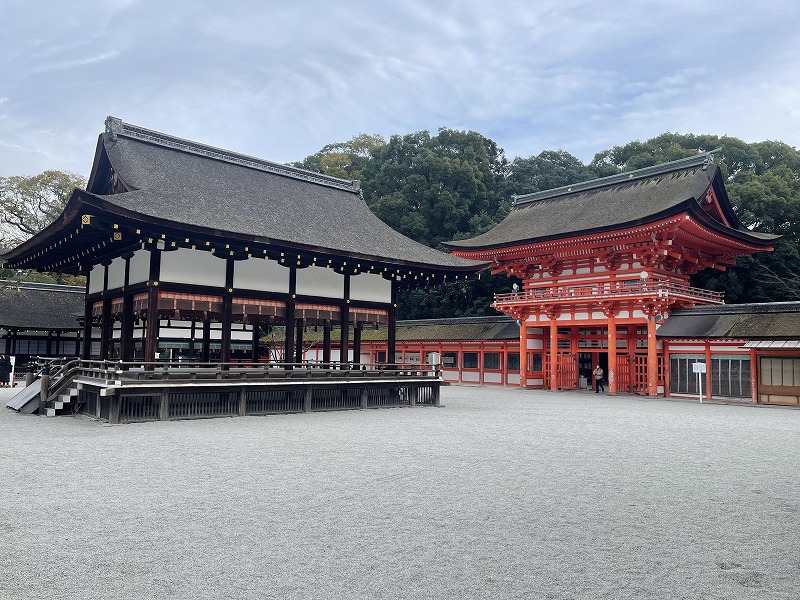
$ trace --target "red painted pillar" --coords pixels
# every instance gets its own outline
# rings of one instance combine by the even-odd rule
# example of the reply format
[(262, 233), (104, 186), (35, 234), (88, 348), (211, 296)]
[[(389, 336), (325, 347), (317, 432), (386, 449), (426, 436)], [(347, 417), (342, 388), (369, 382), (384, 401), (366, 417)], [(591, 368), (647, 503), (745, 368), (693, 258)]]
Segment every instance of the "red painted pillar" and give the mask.
[(550, 322), (550, 390), (558, 390), (558, 348), (557, 321), (553, 317)]
[(616, 395), (617, 391), (617, 341), (615, 315), (612, 312), (608, 318), (608, 389), (609, 395)]
[(713, 374), (712, 374), (711, 351), (711, 340), (705, 340), (705, 360), (706, 364), (705, 383), (705, 395), (707, 400), (711, 400), (712, 396), (712, 380)]
[(525, 388), (527, 385), (527, 345), (528, 335), (527, 326), (525, 321), (522, 321), (520, 328), (519, 365), (519, 378), (520, 376), (519, 386)]
[(752, 403), (759, 403), (758, 392), (758, 386), (759, 370), (757, 360), (756, 348), (750, 348), (750, 361), (751, 387)]
[(658, 361), (656, 333), (656, 326), (654, 314), (649, 315), (647, 323), (647, 366), (648, 396), (652, 397), (657, 396), (658, 366)]

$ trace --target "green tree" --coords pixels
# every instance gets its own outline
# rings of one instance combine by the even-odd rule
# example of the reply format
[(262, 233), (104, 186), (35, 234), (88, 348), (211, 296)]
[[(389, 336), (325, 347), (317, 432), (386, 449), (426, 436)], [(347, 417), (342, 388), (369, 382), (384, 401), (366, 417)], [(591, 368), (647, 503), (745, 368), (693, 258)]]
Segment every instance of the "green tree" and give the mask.
[(346, 142), (339, 142), (326, 145), (319, 152), (291, 165), (304, 169), (344, 179), (357, 180), (361, 179), (361, 173), (377, 149), (387, 144), (385, 140), (381, 135), (360, 133)]
[(548, 190), (592, 179), (596, 177), (595, 173), (578, 159), (569, 153), (562, 150), (555, 151), (543, 151), (539, 155), (526, 158), (515, 158), (511, 163), (508, 176), (503, 183), (504, 196), (521, 195)]
[(508, 208), (500, 196), (499, 187), (507, 172), (507, 163), (503, 151), (492, 141), (475, 132), (440, 129), (435, 137), (424, 131), (403, 136), (393, 135), (387, 144), (377, 150), (362, 172), (362, 183), (366, 200), (373, 212), (388, 224), (408, 236), (434, 248), (444, 241), (477, 234), (498, 222), (505, 214)]
[[(0, 177), (0, 249), (11, 249), (42, 230), (59, 216), (75, 188), (85, 188), (86, 180), (77, 174), (54, 170), (49, 170), (34, 176), (22, 176)], [(1, 269), (0, 278), (45, 282), (80, 283), (83, 279), (59, 274), (44, 274), (26, 271)]]

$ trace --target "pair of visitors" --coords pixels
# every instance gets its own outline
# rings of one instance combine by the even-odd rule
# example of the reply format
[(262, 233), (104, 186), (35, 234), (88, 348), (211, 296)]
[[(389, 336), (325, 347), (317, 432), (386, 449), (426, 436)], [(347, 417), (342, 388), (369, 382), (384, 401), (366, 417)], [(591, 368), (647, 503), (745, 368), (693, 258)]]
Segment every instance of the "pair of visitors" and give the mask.
[(10, 387), (10, 376), (12, 368), (11, 362), (9, 358), (4, 355), (0, 355), (0, 387)]
[(595, 393), (599, 393), (601, 390), (605, 393), (603, 382), (604, 375), (604, 371), (599, 364), (593, 371), (594, 378), (596, 383)]

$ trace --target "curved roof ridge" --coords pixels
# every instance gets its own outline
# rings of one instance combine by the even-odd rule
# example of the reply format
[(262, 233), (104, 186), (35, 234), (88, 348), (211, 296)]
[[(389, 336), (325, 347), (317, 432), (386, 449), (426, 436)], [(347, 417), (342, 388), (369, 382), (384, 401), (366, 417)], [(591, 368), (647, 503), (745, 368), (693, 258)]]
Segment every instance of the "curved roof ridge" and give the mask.
[(514, 207), (542, 200), (555, 198), (563, 195), (600, 188), (621, 183), (633, 181), (702, 165), (704, 170), (714, 161), (714, 154), (721, 151), (721, 147), (713, 150), (673, 161), (613, 175), (542, 191), (512, 197)]
[(182, 151), (255, 169), (353, 192), (360, 192), (360, 180), (347, 180), (305, 170), (243, 154), (188, 140), (123, 122), (119, 117), (107, 116), (105, 123), (105, 131), (115, 141), (117, 136), (122, 136)]

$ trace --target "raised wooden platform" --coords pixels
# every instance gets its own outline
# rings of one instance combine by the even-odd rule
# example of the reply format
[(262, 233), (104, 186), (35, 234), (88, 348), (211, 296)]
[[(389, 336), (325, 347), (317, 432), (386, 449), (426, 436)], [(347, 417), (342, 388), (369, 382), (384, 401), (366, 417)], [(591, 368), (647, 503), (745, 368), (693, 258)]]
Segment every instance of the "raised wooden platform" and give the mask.
[(45, 401), (40, 405), (39, 414), (55, 415), (60, 412), (80, 412), (113, 423), (206, 418), (391, 407), (438, 406), (442, 382), (439, 366), (400, 365), (327, 365), (307, 363), (299, 364), (162, 364), (123, 363), (74, 360), (54, 369), (52, 385), (48, 382)]

